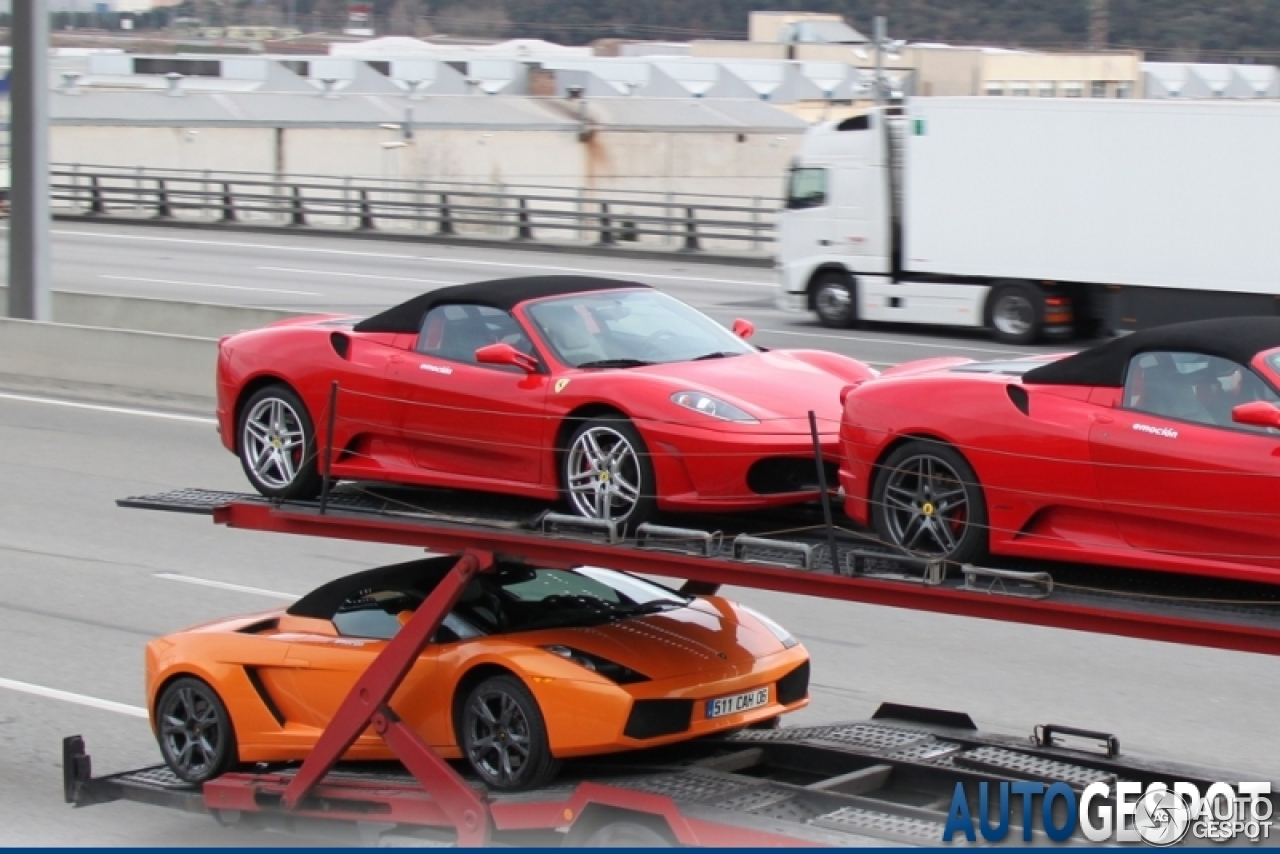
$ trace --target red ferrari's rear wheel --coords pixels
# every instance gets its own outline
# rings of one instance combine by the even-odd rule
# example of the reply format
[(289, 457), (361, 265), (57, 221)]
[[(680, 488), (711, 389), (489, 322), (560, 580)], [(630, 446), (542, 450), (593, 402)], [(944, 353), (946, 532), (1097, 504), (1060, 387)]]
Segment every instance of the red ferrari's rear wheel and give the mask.
[(156, 733), (164, 760), (175, 775), (186, 782), (198, 784), (214, 779), (229, 770), (237, 761), (236, 739), (229, 713), (213, 688), (201, 680), (193, 677), (182, 677), (168, 685), (158, 700), (155, 713)]
[(886, 542), (922, 556), (941, 557), (957, 562), (971, 562), (986, 553), (988, 542), (987, 513), (981, 487), (971, 466), (954, 448), (936, 441), (916, 440), (902, 445), (893, 451), (878, 468), (872, 495), (872, 520), (875, 531)]
[(640, 434), (629, 420), (621, 417), (602, 417), (583, 422), (573, 433), (563, 457), (563, 482), (569, 504), (575, 515), (637, 525), (650, 519), (657, 510), (656, 481), (647, 449)]
[(555, 776), (561, 763), (552, 757), (544, 720), (535, 698), (520, 680), (512, 676), (503, 675), (489, 678), (475, 687), (466, 698), (461, 714), (460, 741), (467, 760), (488, 786), (504, 790), (526, 790), (543, 785)]
[(293, 390), (282, 384), (267, 386), (254, 393), (243, 405), (239, 422), (237, 447), (244, 471), (255, 488), (263, 495), (270, 498), (308, 499), (316, 497), (321, 490), (322, 480), (317, 463), (314, 427), (305, 405)]

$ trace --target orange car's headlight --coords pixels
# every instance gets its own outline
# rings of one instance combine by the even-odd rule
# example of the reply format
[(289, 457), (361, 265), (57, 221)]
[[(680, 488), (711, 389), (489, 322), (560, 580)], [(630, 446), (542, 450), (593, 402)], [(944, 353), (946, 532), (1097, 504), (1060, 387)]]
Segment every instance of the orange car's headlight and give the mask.
[(756, 619), (770, 631), (781, 643), (786, 650), (798, 645), (798, 640), (787, 630), (772, 619), (745, 605), (739, 604), (739, 608)]
[(570, 647), (562, 645), (552, 645), (541, 647), (545, 650), (575, 663), (587, 670), (594, 672), (618, 684), (631, 684), (639, 682), (649, 681), (649, 677), (645, 675), (605, 658)]

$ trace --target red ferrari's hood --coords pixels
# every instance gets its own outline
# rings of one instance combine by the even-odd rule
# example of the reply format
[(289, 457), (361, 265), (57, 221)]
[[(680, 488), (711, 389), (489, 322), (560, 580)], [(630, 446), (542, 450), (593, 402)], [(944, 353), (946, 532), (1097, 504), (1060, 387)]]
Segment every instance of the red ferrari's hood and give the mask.
[(566, 645), (610, 660), (657, 680), (682, 676), (719, 667), (749, 665), (760, 657), (783, 651), (781, 642), (749, 615), (742, 615), (731, 603), (717, 597), (696, 600), (686, 607), (597, 626), (550, 630), (528, 638), (532, 643)]
[(663, 381), (673, 392), (687, 390), (700, 391), (720, 398), (761, 419), (802, 418), (812, 409), (820, 418), (838, 418), (840, 411), (839, 392), (847, 385), (865, 380), (876, 373), (860, 362), (835, 354), (804, 351), (771, 351), (724, 358), (656, 365), (628, 370), (627, 374)]

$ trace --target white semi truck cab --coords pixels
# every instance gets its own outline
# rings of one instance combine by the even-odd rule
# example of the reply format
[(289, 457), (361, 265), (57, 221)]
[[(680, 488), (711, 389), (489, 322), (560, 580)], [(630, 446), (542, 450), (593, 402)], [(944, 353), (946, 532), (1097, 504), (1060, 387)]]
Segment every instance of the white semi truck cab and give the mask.
[(781, 308), (815, 312), (825, 325), (842, 328), (866, 321), (983, 327), (1008, 343), (1030, 343), (1046, 337), (1086, 336), (1202, 317), (1280, 313), (1280, 242), (1262, 233), (1280, 219), (1280, 159), (1263, 154), (1280, 146), (1280, 104), (988, 98), (924, 98), (809, 129), (793, 164), (777, 235)]

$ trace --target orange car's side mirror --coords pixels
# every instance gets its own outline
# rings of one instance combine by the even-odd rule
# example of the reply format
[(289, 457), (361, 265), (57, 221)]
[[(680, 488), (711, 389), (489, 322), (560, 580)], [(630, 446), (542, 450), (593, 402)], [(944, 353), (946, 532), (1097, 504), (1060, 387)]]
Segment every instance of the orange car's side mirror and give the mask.
[(1235, 406), (1232, 410), (1231, 414), (1233, 422), (1245, 425), (1280, 429), (1280, 407), (1266, 401), (1256, 401)]
[(745, 340), (750, 338), (754, 335), (755, 327), (751, 321), (739, 318), (734, 320), (732, 327), (733, 333), (740, 338)]
[(535, 373), (538, 369), (538, 363), (535, 358), (518, 350), (508, 343), (501, 342), (478, 348), (475, 352), (475, 358), (478, 364), (483, 364), (518, 367), (527, 373)]

